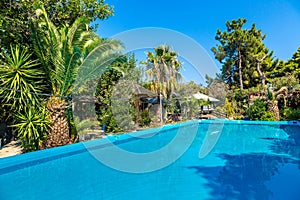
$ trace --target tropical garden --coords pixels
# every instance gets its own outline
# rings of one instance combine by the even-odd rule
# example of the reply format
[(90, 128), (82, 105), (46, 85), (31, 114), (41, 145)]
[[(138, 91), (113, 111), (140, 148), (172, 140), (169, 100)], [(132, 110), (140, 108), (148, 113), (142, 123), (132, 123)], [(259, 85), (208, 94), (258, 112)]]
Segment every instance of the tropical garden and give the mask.
[[(245, 28), (247, 19), (239, 19), (226, 22), (225, 31), (217, 30), (215, 38), (218, 44), (211, 49), (221, 67), (220, 72), (214, 78), (206, 76), (206, 84), (200, 85), (192, 81), (184, 83), (180, 72), (184, 67), (177, 52), (172, 49), (172, 44), (161, 45), (146, 53), (146, 59), (138, 63), (134, 53), (122, 54), (122, 41), (103, 38), (96, 34), (100, 22), (113, 16), (113, 7), (102, 0), (33, 0), (13, 1), (5, 0), (0, 2), (0, 28), (2, 33), (0, 37), (0, 130), (1, 146), (12, 140), (21, 140), (24, 151), (32, 151), (74, 143), (78, 141), (78, 135), (87, 133), (89, 127), (97, 127), (107, 132), (122, 132), (143, 127), (158, 126), (162, 124), (198, 118), (199, 106), (208, 105), (209, 102), (192, 98), (191, 94), (201, 92), (222, 100), (216, 110), (225, 114), (227, 118), (236, 119), (267, 120), (300, 120), (300, 114), (300, 48), (286, 61), (277, 59), (264, 43), (266, 35), (253, 24), (250, 28)], [(123, 114), (116, 116), (112, 105), (115, 101), (117, 85), (126, 79), (134, 80), (134, 85), (148, 95), (141, 97), (139, 93), (130, 93), (127, 105), (120, 103), (119, 112), (125, 110)], [(74, 102), (86, 94), (92, 94), (93, 96), (77, 102), (82, 105), (88, 103), (92, 106), (92, 110), (84, 109), (80, 117), (74, 115)], [(89, 116), (90, 111), (97, 113), (95, 118)], [(222, 92), (217, 90), (222, 86)]]

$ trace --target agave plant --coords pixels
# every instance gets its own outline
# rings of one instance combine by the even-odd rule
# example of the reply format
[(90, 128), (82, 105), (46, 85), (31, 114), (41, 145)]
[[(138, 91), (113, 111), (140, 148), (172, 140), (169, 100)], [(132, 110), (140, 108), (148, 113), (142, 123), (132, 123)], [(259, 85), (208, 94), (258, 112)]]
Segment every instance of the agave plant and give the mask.
[(51, 113), (50, 119), (53, 120), (46, 144), (47, 147), (53, 147), (67, 144), (71, 142), (69, 135), (70, 130), (69, 128), (70, 120), (67, 119), (66, 110), (70, 105), (66, 98), (73, 94), (74, 90), (86, 81), (95, 77), (102, 73), (116, 57), (113, 52), (121, 47), (120, 42), (113, 40), (102, 40), (95, 34), (88, 30), (88, 20), (83, 17), (78, 18), (71, 26), (66, 26), (59, 29), (50, 21), (43, 6), (37, 4), (37, 18), (33, 20), (32, 28), (34, 45), (35, 51), (43, 66), (48, 77), (50, 87), (53, 95), (48, 102), (47, 107)]

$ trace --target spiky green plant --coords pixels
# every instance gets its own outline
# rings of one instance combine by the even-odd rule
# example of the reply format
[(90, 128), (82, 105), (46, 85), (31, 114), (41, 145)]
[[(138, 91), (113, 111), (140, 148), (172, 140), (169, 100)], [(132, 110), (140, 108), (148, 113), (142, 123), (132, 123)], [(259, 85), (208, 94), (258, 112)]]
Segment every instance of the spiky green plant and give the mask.
[(43, 73), (38, 67), (39, 64), (38, 61), (31, 58), (32, 54), (28, 52), (27, 48), (22, 48), (18, 46), (14, 47), (11, 46), (11, 50), (10, 55), (5, 54), (3, 59), (4, 61), (0, 66), (0, 95), (2, 98), (3, 104), (8, 104), (12, 111), (18, 110), (19, 111), (31, 105), (35, 105), (39, 101), (38, 97), (35, 93), (41, 92), (43, 88), (42, 81)]
[(15, 114), (16, 120), (16, 124), (12, 125), (17, 129), (18, 134), (18, 138), (22, 141), (22, 145), (26, 152), (27, 151), (33, 151), (42, 148), (42, 142), (45, 140), (51, 121), (49, 120), (49, 116), (47, 111), (45, 107), (41, 108), (35, 107), (29, 107), (22, 112), (18, 112)]

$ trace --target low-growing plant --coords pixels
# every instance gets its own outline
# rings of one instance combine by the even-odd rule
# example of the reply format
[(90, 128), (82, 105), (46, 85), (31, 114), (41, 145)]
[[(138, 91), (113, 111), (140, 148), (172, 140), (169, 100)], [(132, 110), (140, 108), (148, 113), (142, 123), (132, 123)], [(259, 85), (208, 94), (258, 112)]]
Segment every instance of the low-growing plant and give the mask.
[(144, 111), (140, 114), (139, 123), (142, 127), (147, 126), (149, 126), (151, 122), (151, 119), (149, 111), (146, 110)]
[(48, 130), (50, 126), (51, 121), (49, 119), (49, 115), (45, 107), (41, 109), (39, 108), (32, 107), (28, 108), (23, 111), (15, 114), (16, 119), (16, 123), (11, 126), (16, 127), (18, 133), (18, 137), (22, 142), (22, 147), (23, 147), (25, 151), (33, 151), (42, 148), (42, 144), (43, 142), (47, 137)]
[(264, 112), (260, 119), (260, 120), (269, 121), (276, 121), (275, 114), (273, 112), (267, 111), (268, 112)]
[(243, 120), (244, 118), (245, 117), (241, 115), (238, 115), (234, 116), (234, 119), (237, 120)]
[(284, 109), (282, 118), (286, 120), (300, 120), (300, 109), (293, 109), (287, 108), (285, 109)]
[(267, 108), (267, 103), (261, 99), (257, 99), (252, 103), (254, 104), (250, 105), (247, 111), (247, 115), (248, 115), (250, 119), (255, 120), (260, 120), (262, 115), (266, 112)]
[(234, 115), (234, 111), (231, 104), (226, 97), (225, 102), (225, 109), (228, 116), (230, 117)]

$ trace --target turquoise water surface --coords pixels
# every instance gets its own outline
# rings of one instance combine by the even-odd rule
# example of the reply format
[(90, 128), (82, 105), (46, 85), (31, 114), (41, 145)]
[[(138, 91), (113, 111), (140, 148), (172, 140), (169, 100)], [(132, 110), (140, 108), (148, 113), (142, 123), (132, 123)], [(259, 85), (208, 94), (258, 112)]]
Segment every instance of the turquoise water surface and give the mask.
[[(21, 199), (142, 199), (270, 199), (280, 199), (299, 200), (300, 196), (300, 125), (287, 122), (274, 123), (262, 122), (217, 122), (204, 120), (149, 130), (121, 136), (113, 136), (103, 139), (35, 152), (7, 158), (0, 159), (0, 200)], [(152, 152), (162, 148), (171, 142), (179, 132), (183, 145), (188, 143), (187, 138), (196, 129), (196, 135), (191, 144), (176, 161), (161, 169), (152, 172), (138, 173), (123, 172), (105, 165), (97, 159), (97, 155), (104, 154), (108, 155), (110, 159), (121, 166), (128, 164), (129, 158), (120, 158), (116, 155), (111, 154), (112, 146), (116, 145), (121, 149), (138, 154)], [(181, 150), (181, 142), (168, 148), (168, 154), (163, 154), (154, 161), (161, 164)], [(205, 142), (212, 142), (213, 137), (218, 139), (212, 150), (201, 157), (199, 153)], [(151, 160), (146, 160), (141, 163), (136, 163), (136, 169), (150, 166), (154, 166)], [(213, 132), (211, 127), (216, 125), (220, 128)]]

